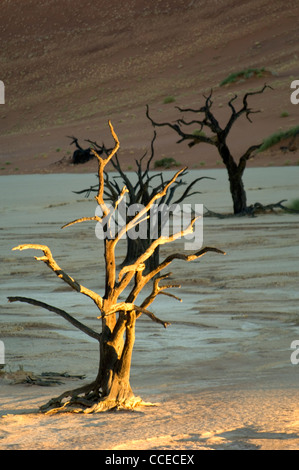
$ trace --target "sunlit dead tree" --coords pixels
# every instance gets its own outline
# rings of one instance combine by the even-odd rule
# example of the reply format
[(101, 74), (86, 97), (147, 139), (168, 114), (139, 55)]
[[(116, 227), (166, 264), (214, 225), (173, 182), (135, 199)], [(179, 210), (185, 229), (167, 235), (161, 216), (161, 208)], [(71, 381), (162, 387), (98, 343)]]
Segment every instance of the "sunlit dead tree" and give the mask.
[[(144, 273), (145, 263), (156, 247), (172, 242), (193, 232), (196, 217), (192, 219), (188, 226), (179, 232), (168, 236), (159, 236), (138, 258), (135, 262), (122, 268), (117, 272), (115, 251), (122, 237), (148, 217), (151, 206), (166, 194), (167, 190), (176, 180), (183, 170), (179, 170), (167, 184), (127, 223), (119, 227), (115, 237), (105, 237), (104, 242), (105, 272), (105, 288), (104, 295), (100, 295), (96, 292), (82, 285), (58, 265), (48, 246), (35, 244), (21, 244), (12, 250), (40, 250), (43, 254), (34, 259), (44, 262), (55, 274), (75, 291), (87, 296), (98, 308), (101, 327), (100, 332), (95, 331), (77, 320), (73, 316), (61, 309), (37, 300), (25, 297), (8, 297), (10, 302), (20, 301), (46, 309), (59, 315), (69, 322), (76, 328), (99, 342), (99, 365), (97, 374), (93, 382), (73, 390), (69, 390), (42, 406), (40, 410), (47, 413), (66, 412), (82, 412), (86, 413), (99, 412), (116, 408), (132, 408), (145, 404), (141, 398), (135, 396), (130, 385), (130, 374), (132, 355), (135, 337), (135, 324), (141, 315), (146, 315), (149, 319), (166, 328), (170, 324), (155, 315), (149, 308), (158, 295), (163, 294), (179, 300), (176, 296), (168, 292), (169, 288), (180, 287), (170, 283), (162, 284), (172, 273), (161, 274), (163, 270), (169, 266), (173, 260), (194, 261), (209, 252), (226, 254), (217, 248), (205, 247), (193, 254), (175, 253), (168, 256), (154, 269), (146, 274)], [(98, 161), (99, 188), (95, 198), (103, 216), (82, 217), (66, 224), (63, 229), (77, 223), (94, 221), (98, 223), (105, 221), (108, 228), (115, 211), (128, 190), (124, 185), (119, 197), (112, 206), (108, 207), (104, 200), (105, 177), (104, 172), (105, 167), (119, 148), (119, 140), (109, 120), (110, 129), (115, 142), (114, 148), (106, 158), (102, 158), (94, 149), (93, 152)], [(145, 286), (151, 283), (151, 289), (144, 299), (137, 302), (137, 298)], [(120, 300), (120, 296), (126, 291), (126, 300)]]

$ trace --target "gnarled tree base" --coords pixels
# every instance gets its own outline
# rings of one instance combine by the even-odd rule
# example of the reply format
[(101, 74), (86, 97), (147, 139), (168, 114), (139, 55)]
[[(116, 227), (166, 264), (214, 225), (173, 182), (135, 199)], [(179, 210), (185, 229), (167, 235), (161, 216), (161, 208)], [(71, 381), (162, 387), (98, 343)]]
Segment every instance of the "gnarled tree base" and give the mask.
[(95, 392), (94, 382), (81, 388), (66, 392), (56, 398), (51, 399), (47, 404), (40, 406), (40, 411), (46, 414), (67, 413), (82, 413), (86, 414), (103, 412), (111, 410), (132, 410), (144, 406), (157, 406), (157, 403), (144, 402), (141, 398), (130, 394), (126, 397), (119, 396), (113, 397), (109, 395), (105, 397), (100, 397), (99, 392)]

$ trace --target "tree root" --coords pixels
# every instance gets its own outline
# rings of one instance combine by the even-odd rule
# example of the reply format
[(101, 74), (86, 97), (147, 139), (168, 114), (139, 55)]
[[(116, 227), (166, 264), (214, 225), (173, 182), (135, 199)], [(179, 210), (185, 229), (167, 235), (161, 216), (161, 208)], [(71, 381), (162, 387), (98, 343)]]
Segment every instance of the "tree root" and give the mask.
[(92, 383), (70, 391), (67, 391), (55, 398), (53, 398), (48, 402), (40, 407), (40, 411), (45, 414), (70, 413), (82, 413), (87, 414), (103, 412), (111, 410), (131, 410), (145, 406), (155, 406), (159, 405), (148, 402), (144, 402), (141, 398), (131, 394), (123, 398), (120, 398), (108, 395), (109, 396), (102, 397), (97, 382), (92, 382)]
[[(100, 395), (96, 395), (94, 391), (96, 383), (92, 381), (92, 383), (80, 387), (73, 390), (69, 390), (63, 393), (59, 397), (53, 398), (48, 402), (40, 407), (41, 412), (46, 413), (56, 409), (63, 409), (66, 405), (71, 403), (80, 402), (82, 406), (90, 406), (92, 398), (93, 397), (98, 399)], [(63, 400), (68, 398), (70, 399), (63, 404)]]
[(157, 406), (157, 403), (144, 402), (140, 397), (132, 396), (128, 398), (120, 400), (107, 397), (96, 401), (87, 399), (83, 397), (74, 397), (63, 403), (58, 398), (50, 400), (47, 404), (39, 408), (45, 414), (72, 413), (79, 413), (88, 414), (97, 413), (115, 410), (133, 410), (140, 407), (149, 406)]
[(106, 398), (96, 404), (90, 408), (86, 409), (84, 412), (85, 414), (102, 412), (110, 410), (133, 410), (140, 407), (147, 406), (156, 406), (158, 405), (149, 402), (145, 402), (139, 397), (134, 396), (123, 400), (112, 399)]

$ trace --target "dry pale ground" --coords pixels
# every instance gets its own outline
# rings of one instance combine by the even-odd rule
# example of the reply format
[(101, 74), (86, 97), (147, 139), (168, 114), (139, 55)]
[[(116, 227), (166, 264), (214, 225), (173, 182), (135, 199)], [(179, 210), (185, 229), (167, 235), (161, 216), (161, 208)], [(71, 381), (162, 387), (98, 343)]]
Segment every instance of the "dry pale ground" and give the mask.
[[(183, 299), (182, 303), (165, 297), (157, 299), (152, 311), (171, 324), (166, 330), (145, 317), (138, 320), (132, 367), (131, 382), (135, 393), (144, 399), (160, 405), (133, 412), (113, 412), (96, 415), (43, 415), (38, 412), (38, 407), (61, 392), (93, 379), (97, 369), (98, 354), (97, 345), (54, 314), (23, 304), (7, 304), (7, 295), (22, 295), (39, 299), (64, 309), (94, 328), (98, 327), (97, 312), (89, 300), (69, 290), (44, 264), (37, 263), (30, 252), (10, 252), (13, 246), (29, 241), (48, 244), (60, 266), (88, 287), (103, 292), (104, 285), (102, 243), (96, 239), (93, 224), (78, 225), (62, 231), (60, 225), (76, 217), (94, 214), (94, 200), (75, 195), (72, 191), (93, 184), (95, 175), (52, 175), (1, 176), (1, 285), (0, 326), (6, 354), (6, 373), (0, 382), (0, 449), (144, 449), (164, 450), (229, 449), (299, 449), (298, 365), (291, 363), (291, 343), (299, 338), (298, 313), (298, 215), (276, 213), (250, 218), (204, 218), (204, 245), (216, 246), (226, 251), (226, 257), (210, 253), (197, 262), (187, 264), (175, 262), (172, 277), (173, 283), (181, 283), (182, 289), (173, 291)], [(247, 169), (245, 181), (249, 202), (271, 203), (285, 198), (292, 201), (298, 194), (298, 167)], [(192, 170), (189, 179), (202, 174), (215, 177), (216, 181), (203, 180), (200, 184), (201, 194), (193, 198), (193, 202), (202, 203), (214, 211), (227, 212), (231, 209), (226, 172), (222, 170)], [(27, 374), (38, 375), (50, 371), (86, 376), (84, 380), (62, 379), (63, 384), (50, 387), (15, 383), (20, 367)], [(162, 256), (183, 248), (183, 240), (162, 249)]]

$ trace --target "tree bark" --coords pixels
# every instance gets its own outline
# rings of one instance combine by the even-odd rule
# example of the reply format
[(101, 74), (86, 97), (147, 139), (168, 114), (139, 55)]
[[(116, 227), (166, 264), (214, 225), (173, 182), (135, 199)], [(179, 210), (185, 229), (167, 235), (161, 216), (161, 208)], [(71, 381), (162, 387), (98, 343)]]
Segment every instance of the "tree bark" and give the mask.
[[(108, 409), (119, 407), (128, 407), (136, 400), (130, 384), (130, 376), (132, 355), (135, 339), (135, 333), (136, 313), (133, 311), (126, 314), (120, 312), (118, 323), (114, 328), (113, 333), (106, 330), (106, 335), (102, 335), (100, 347), (100, 364), (98, 376), (95, 382), (94, 390), (100, 398), (92, 407), (86, 409), (85, 413), (104, 411)], [(125, 341), (123, 337), (125, 333)]]
[(245, 190), (242, 178), (246, 165), (246, 160), (241, 166), (241, 163), (238, 165), (231, 154), (229, 149), (226, 143), (223, 139), (223, 135), (218, 136), (218, 141), (217, 145), (218, 151), (227, 170), (230, 187), (230, 191), (233, 203), (233, 210), (235, 215), (245, 213), (247, 208), (247, 199)]
[(230, 190), (233, 202), (233, 210), (235, 215), (240, 214), (244, 214), (247, 209), (247, 201), (246, 194), (242, 179), (242, 175), (238, 171), (232, 172), (228, 170), (229, 179), (230, 185)]
[[(153, 241), (151, 238), (141, 239), (142, 238), (132, 239), (128, 237), (127, 242), (127, 251), (126, 256), (121, 266), (124, 266), (132, 264), (150, 247)], [(146, 260), (145, 265), (145, 273), (151, 272), (155, 268), (159, 265), (159, 247), (157, 247), (153, 253), (153, 255)]]

